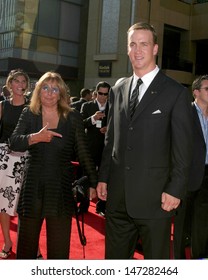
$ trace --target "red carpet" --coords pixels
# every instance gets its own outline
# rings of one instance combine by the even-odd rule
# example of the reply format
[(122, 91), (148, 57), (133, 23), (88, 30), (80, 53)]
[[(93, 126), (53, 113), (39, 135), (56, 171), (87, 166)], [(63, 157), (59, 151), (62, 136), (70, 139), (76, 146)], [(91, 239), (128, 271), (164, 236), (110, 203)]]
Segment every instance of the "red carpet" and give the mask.
[[(87, 242), (86, 246), (84, 246), (85, 255), (85, 259), (91, 260), (94, 259), (100, 260), (104, 259), (104, 243), (105, 223), (105, 219), (97, 214), (95, 212), (95, 205), (92, 201), (89, 210), (89, 212), (84, 215), (84, 219), (85, 223), (84, 229)], [(75, 218), (73, 218), (72, 230), (71, 241), (71, 247), (70, 258), (75, 260), (84, 259), (83, 247), (80, 242), (77, 227)], [(15, 259), (16, 257), (15, 253), (16, 253), (17, 226), (18, 217), (14, 217), (11, 221), (11, 235), (13, 243), (13, 251), (8, 259)], [(45, 224), (43, 224), (40, 240), (40, 247), (43, 258), (46, 258), (46, 237)], [(143, 259), (143, 256), (136, 251), (134, 258), (139, 259)], [(3, 245), (3, 238), (2, 233), (0, 230), (1, 235), (0, 236), (0, 250)]]

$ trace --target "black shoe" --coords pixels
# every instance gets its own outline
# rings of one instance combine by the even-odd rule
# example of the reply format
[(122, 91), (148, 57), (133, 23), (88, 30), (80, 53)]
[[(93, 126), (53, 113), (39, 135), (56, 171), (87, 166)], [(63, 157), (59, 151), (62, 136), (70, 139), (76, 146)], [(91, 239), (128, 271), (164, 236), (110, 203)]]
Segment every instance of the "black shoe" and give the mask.
[(12, 251), (12, 247), (9, 247), (11, 248), (7, 251), (6, 252), (3, 248), (2, 251), (0, 253), (0, 258), (5, 259), (6, 259), (11, 255)]
[(105, 211), (100, 210), (96, 210), (96, 213), (101, 216), (104, 217), (105, 217)]
[(106, 201), (101, 200), (99, 199), (96, 204), (96, 213), (103, 217), (105, 217), (106, 202)]

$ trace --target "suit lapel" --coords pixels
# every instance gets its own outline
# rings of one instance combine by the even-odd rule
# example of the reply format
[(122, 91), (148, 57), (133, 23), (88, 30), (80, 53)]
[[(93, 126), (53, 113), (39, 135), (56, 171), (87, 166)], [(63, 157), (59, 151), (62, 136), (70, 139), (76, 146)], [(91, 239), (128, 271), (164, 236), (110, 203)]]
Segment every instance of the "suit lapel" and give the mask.
[(137, 107), (133, 116), (132, 120), (138, 117), (141, 113), (146, 107), (147, 106), (157, 98), (160, 93), (161, 85), (165, 80), (163, 73), (160, 70), (153, 80), (150, 85), (147, 89), (143, 97), (139, 103)]
[[(95, 100), (93, 101), (94, 105), (93, 107), (97, 110), (95, 111), (99, 111), (99, 107), (97, 101)], [(94, 110), (94, 109), (93, 108), (93, 110)]]

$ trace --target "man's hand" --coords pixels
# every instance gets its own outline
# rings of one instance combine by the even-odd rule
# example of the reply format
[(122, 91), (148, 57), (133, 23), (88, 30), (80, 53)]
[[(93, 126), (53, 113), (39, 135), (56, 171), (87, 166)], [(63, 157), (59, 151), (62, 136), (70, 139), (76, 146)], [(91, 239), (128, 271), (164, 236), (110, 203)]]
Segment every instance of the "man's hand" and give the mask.
[(105, 134), (107, 130), (107, 126), (105, 126), (101, 128), (100, 131), (101, 133)]
[(98, 198), (105, 201), (107, 200), (107, 184), (103, 182), (99, 182), (96, 189), (97, 191)]
[(164, 192), (163, 191), (161, 198), (161, 206), (163, 210), (168, 211), (168, 212), (173, 210), (177, 208), (178, 207), (180, 203), (180, 199), (177, 198), (171, 195)]
[(94, 115), (93, 116), (94, 120), (96, 121), (104, 118), (105, 117), (105, 113), (100, 111), (96, 111)]

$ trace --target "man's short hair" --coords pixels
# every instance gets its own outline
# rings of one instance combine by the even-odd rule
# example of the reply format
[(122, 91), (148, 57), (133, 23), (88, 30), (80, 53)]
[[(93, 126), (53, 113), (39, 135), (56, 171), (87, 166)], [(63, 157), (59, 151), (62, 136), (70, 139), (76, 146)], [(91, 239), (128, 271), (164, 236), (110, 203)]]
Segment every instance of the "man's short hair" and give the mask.
[(90, 89), (86, 88), (83, 88), (82, 90), (81, 88), (80, 95), (83, 99), (84, 98), (89, 94), (91, 94), (91, 93)]

